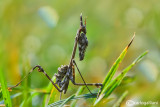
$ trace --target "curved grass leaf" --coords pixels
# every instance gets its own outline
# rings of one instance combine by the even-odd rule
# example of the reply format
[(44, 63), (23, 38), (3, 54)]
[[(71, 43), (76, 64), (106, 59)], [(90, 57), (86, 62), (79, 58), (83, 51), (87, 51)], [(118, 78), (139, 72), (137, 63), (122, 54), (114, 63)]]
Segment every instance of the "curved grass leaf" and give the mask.
[(10, 95), (8, 91), (7, 85), (5, 84), (7, 84), (4, 77), (4, 74), (1, 67), (0, 68), (0, 80), (2, 91), (3, 97), (5, 104), (6, 107), (12, 107), (12, 105)]
[(121, 74), (120, 74), (112, 81), (107, 85), (106, 84), (102, 91), (99, 97), (95, 102), (94, 105), (97, 105), (104, 97), (108, 97), (113, 91), (117, 86), (119, 86), (124, 77), (129, 70), (137, 63), (149, 52), (147, 51), (143, 53), (134, 61), (133, 62), (132, 64), (131, 64), (123, 70)]
[[(96, 98), (97, 96), (96, 97), (97, 93), (93, 93), (93, 95), (91, 94), (85, 94), (77, 96), (71, 97), (68, 101), (68, 102), (72, 100), (75, 100), (83, 98), (85, 99), (92, 98)], [(59, 105), (60, 105), (67, 99), (64, 99), (53, 103), (47, 106), (50, 107), (59, 107)]]
[[(73, 95), (69, 97), (63, 101), (62, 102), (59, 106), (60, 107), (62, 107), (68, 102), (72, 99), (73, 99), (75, 95)], [(49, 105), (47, 106), (49, 107), (53, 107), (57, 106), (53, 103)]]
[[(120, 55), (114, 63), (110, 70), (109, 71), (106, 77), (103, 82), (103, 87), (105, 87), (105, 85), (106, 85), (110, 82), (113, 77), (119, 66), (119, 65), (123, 59), (126, 54), (128, 49), (132, 43), (135, 36), (135, 33), (134, 36), (132, 38), (130, 42), (122, 52)], [(103, 89), (103, 88), (102, 87), (102, 89)]]
[(71, 96), (64, 101), (59, 107), (63, 107), (66, 103), (70, 101), (70, 99), (71, 99), (76, 95), (73, 95)]

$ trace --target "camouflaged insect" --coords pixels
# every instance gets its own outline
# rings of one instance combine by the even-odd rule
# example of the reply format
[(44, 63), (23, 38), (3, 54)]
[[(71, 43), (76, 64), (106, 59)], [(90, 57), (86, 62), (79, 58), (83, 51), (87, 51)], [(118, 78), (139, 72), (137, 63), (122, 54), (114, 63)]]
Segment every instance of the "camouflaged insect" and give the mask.
[(86, 49), (88, 45), (88, 41), (85, 33), (83, 31), (78, 38), (78, 42), (79, 52), (79, 57), (80, 61), (84, 59)]
[[(77, 43), (78, 43), (79, 51), (79, 56), (80, 60), (83, 60), (84, 59), (85, 51), (88, 45), (88, 41), (86, 35), (86, 21), (85, 19), (85, 23), (83, 26), (82, 15), (81, 13), (80, 18), (80, 28), (78, 29), (73, 50), (71, 58), (69, 65), (60, 65), (62, 66), (58, 68), (58, 72), (56, 74), (55, 72), (56, 82), (53, 82), (52, 80), (40, 65), (37, 65), (31, 69), (31, 71), (19, 82), (15, 85), (7, 89), (11, 89), (17, 87), (23, 80), (24, 79), (27, 77), (28, 77), (28, 75), (32, 73), (34, 69), (38, 68), (38, 71), (43, 73), (50, 81), (55, 88), (60, 92), (65, 94), (68, 88), (69, 83), (70, 79), (71, 81), (74, 85), (81, 86), (85, 85), (91, 94), (93, 95), (91, 91), (89, 89), (87, 85), (94, 86), (102, 86), (102, 84), (100, 83), (86, 83), (81, 74), (80, 70), (79, 70), (77, 65), (74, 59), (75, 57), (75, 55), (77, 47)], [(75, 65), (83, 81), (83, 83), (76, 83), (75, 80), (75, 70), (74, 65)], [(61, 98), (61, 93), (60, 95), (60, 100)]]
[(62, 91), (63, 89), (64, 94), (65, 94), (68, 88), (69, 82), (69, 81), (72, 77), (71, 78), (72, 74), (72, 68), (68, 68), (70, 67), (67, 65), (63, 65), (65, 66), (61, 65), (61, 67), (58, 68), (58, 72), (59, 73), (55, 74), (56, 78), (56, 83), (61, 89)]

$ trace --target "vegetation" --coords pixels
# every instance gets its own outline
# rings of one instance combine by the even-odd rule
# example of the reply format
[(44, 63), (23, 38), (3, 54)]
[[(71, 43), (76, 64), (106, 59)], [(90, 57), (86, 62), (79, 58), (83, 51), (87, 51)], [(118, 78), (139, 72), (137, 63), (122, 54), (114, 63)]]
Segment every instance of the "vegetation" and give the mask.
[[(72, 107), (79, 106), (113, 106), (126, 106), (126, 100), (141, 101), (159, 101), (160, 97), (159, 90), (160, 74), (159, 76), (160, 66), (159, 68), (160, 59), (159, 55), (160, 51), (160, 35), (160, 26), (159, 1), (145, 1), (145, 3), (141, 1), (129, 1), (125, 0), (120, 2), (113, 0), (91, 1), (81, 0), (69, 2), (67, 1), (49, 1), (29, 0), (25, 1), (15, 0), (4, 0), (0, 2), (0, 51), (0, 106), (8, 105), (10, 107), (21, 106), (35, 107), (72, 105)], [(85, 17), (86, 15), (88, 45), (83, 62), (80, 62), (77, 56), (75, 59), (84, 78), (87, 83), (103, 83), (103, 88), (100, 90), (99, 88), (88, 86), (92, 93), (99, 94), (99, 98), (95, 95), (91, 95), (85, 86), (83, 87), (74, 86), (71, 82), (66, 94), (63, 94), (61, 101), (59, 98), (60, 94), (42, 73), (34, 72), (28, 78), (23, 81), (21, 85), (11, 90), (7, 90), (7, 86), (10, 87), (16, 84), (29, 72), (31, 68), (38, 64), (42, 66), (50, 77), (54, 76), (51, 80), (55, 81), (54, 73), (57, 73), (57, 68), (62, 64), (66, 65), (70, 60), (72, 49), (73, 49), (75, 34), (79, 26), (79, 14), (82, 12)], [(124, 47), (128, 44), (133, 32), (136, 32), (136, 37), (128, 51)], [(82, 83), (80, 76), (76, 70), (75, 78), (77, 83)], [(146, 57), (144, 57), (148, 52), (144, 50), (149, 50), (149, 53)], [(160, 105), (156, 104), (147, 106), (158, 106)], [(137, 64), (143, 57), (145, 58)], [(78, 57), (78, 52), (76, 54)]]

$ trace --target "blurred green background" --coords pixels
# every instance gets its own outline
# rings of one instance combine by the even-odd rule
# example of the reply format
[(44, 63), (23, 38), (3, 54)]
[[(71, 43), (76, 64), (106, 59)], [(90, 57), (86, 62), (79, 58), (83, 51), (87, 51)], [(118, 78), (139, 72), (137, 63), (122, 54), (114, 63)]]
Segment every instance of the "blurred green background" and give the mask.
[[(129, 89), (129, 94), (127, 99), (138, 101), (160, 101), (160, 34), (160, 1), (156, 0), (125, 0), (121, 1), (115, 0), (72, 0), (68, 1), (48, 0), (24, 0), (26, 1), (18, 0), (0, 0), (0, 63), (6, 75), (8, 86), (14, 85), (34, 66), (38, 64), (42, 66), (51, 78), (57, 72), (57, 68), (61, 65), (65, 65), (69, 63), (77, 30), (79, 27), (79, 19), (80, 13), (83, 13), (83, 17), (87, 17), (87, 37), (89, 42), (84, 61), (80, 62), (78, 58), (78, 50), (76, 56), (76, 60), (80, 70), (87, 83), (101, 83), (105, 77), (109, 69), (121, 52), (129, 42), (134, 32), (136, 32), (136, 37), (125, 58), (121, 64), (119, 70), (120, 71), (129, 64), (141, 53), (146, 50), (149, 50), (149, 54), (138, 64), (128, 73), (128, 77), (134, 78), (134, 81), (126, 85), (123, 85), (117, 88), (111, 96), (112, 97), (118, 98), (124, 90)], [(46, 87), (49, 82), (42, 74), (35, 71), (30, 77), (30, 82), (29, 84), (32, 89)], [(66, 98), (77, 91), (78, 86), (75, 86), (71, 83), (68, 90), (67, 95), (63, 95), (63, 98)], [(41, 98), (37, 97), (32, 101), (35, 101), (33, 106), (37, 106), (40, 102)], [(76, 71), (76, 81), (80, 83), (81, 79)], [(85, 100), (81, 100), (81, 105), (89, 105)], [(18, 105), (20, 102), (19, 100), (17, 104), (14, 99), (14, 105)], [(108, 105), (112, 105), (115, 101), (111, 101)], [(90, 89), (95, 89), (95, 87), (90, 87)], [(122, 105), (126, 106), (125, 103)]]

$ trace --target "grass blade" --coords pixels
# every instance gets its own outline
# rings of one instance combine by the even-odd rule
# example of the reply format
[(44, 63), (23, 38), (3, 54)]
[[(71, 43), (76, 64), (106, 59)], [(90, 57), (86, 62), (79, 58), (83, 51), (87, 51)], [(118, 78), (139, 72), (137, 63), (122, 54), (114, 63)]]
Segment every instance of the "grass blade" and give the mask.
[(132, 64), (131, 64), (123, 70), (121, 74), (117, 76), (114, 80), (109, 83), (109, 85), (106, 85), (103, 89), (99, 97), (95, 102), (94, 105), (97, 105), (104, 97), (108, 97), (113, 91), (117, 86), (119, 86), (124, 77), (129, 70), (137, 63), (149, 52), (147, 51), (143, 53), (134, 61), (133, 62)]
[(120, 107), (121, 104), (125, 98), (128, 94), (128, 91), (125, 91), (122, 95), (113, 106), (114, 107)]
[(0, 100), (2, 97), (2, 90), (0, 90)]
[[(43, 106), (45, 106), (46, 107), (47, 105), (52, 103), (55, 102), (55, 99), (58, 91), (57, 91), (51, 82), (50, 81), (47, 87), (48, 88), (45, 88), (46, 91), (50, 93), (50, 95), (46, 95), (48, 94), (44, 95)], [(52, 81), (55, 81), (56, 79), (54, 75), (52, 78)]]
[(71, 96), (64, 101), (59, 107), (63, 107), (63, 105), (64, 105), (73, 98), (74, 98), (75, 95), (73, 95)]
[(0, 68), (0, 79), (2, 91), (2, 93), (5, 104), (6, 107), (12, 107), (12, 105), (10, 95), (8, 91), (7, 83), (6, 82), (4, 76), (4, 74), (1, 67)]
[[(55, 96), (57, 92), (57, 91), (54, 86), (53, 86), (51, 82), (50, 81), (47, 87), (47, 88), (44, 89), (48, 92), (51, 92), (51, 94), (49, 95), (46, 94), (45, 96), (44, 94), (43, 105), (45, 107), (49, 104), (50, 104), (55, 101)], [(56, 79), (54, 75), (52, 78), (52, 81), (55, 81)]]
[[(23, 94), (22, 93), (21, 91), (20, 93), (16, 93), (16, 94), (10, 96), (11, 99), (13, 99)], [(4, 102), (4, 100), (2, 100), (1, 102), (0, 100), (0, 104), (3, 104)]]
[[(103, 82), (103, 87), (110, 82), (113, 77), (119, 66), (119, 65), (125, 56), (127, 52), (128, 49), (132, 43), (134, 39), (135, 35), (134, 33), (134, 36), (132, 38), (130, 42), (122, 52), (120, 55), (114, 63), (110, 70), (109, 71), (106, 77)], [(103, 89), (103, 88), (102, 87), (102, 89)]]
[(50, 107), (55, 107), (55, 106), (62, 107), (68, 102), (74, 98), (76, 96), (74, 95), (73, 95), (64, 100), (61, 100), (61, 104), (60, 102), (59, 106), (57, 105), (54, 104), (56, 103), (53, 103), (47, 106)]
[[(97, 96), (96, 97), (97, 93), (92, 93), (95, 95), (89, 94), (85, 94), (77, 96), (72, 97), (70, 100), (75, 100), (83, 98), (85, 99), (92, 98), (96, 98)], [(53, 103), (48, 106), (49, 107), (58, 107), (56, 106), (60, 107), (58, 106), (60, 105), (67, 99), (64, 99)]]

